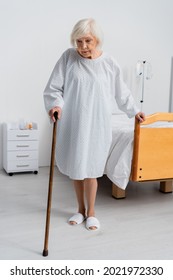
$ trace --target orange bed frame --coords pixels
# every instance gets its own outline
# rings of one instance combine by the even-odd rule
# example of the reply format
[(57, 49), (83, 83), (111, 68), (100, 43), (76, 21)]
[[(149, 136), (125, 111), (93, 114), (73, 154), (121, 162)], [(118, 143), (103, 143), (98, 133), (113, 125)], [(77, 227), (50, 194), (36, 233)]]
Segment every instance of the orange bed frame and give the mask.
[[(166, 193), (172, 192), (173, 172), (173, 127), (146, 127), (146, 125), (160, 121), (166, 121), (173, 122), (173, 113), (155, 113), (155, 114), (147, 116), (145, 121), (142, 124), (135, 120), (134, 141), (133, 155), (131, 171), (130, 181), (138, 182), (155, 181), (160, 181), (160, 191)], [(112, 193), (113, 197), (118, 198), (125, 198), (126, 195), (125, 191), (114, 184), (112, 184)]]

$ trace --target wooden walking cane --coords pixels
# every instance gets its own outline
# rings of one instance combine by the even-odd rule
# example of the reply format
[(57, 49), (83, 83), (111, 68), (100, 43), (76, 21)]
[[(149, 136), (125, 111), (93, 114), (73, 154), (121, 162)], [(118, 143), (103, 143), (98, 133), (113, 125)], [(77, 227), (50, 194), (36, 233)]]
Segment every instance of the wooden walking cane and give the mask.
[(47, 205), (46, 225), (45, 230), (45, 235), (44, 246), (43, 255), (44, 257), (48, 256), (48, 240), (49, 236), (50, 218), (51, 210), (52, 194), (53, 180), (54, 168), (55, 156), (56, 138), (57, 125), (58, 113), (56, 112), (54, 112), (55, 121), (53, 125), (53, 130), (52, 143), (51, 160), (50, 165), (49, 182), (48, 194)]

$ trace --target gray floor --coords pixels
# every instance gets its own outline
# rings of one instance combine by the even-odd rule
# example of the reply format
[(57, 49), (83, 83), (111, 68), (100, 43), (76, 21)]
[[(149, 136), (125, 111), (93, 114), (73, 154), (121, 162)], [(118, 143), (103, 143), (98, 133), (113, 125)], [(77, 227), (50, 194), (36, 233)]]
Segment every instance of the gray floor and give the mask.
[[(96, 204), (96, 212), (101, 224), (101, 229), (96, 232), (87, 231), (84, 224), (77, 226), (72, 226), (68, 225), (67, 220), (71, 215), (76, 212), (76, 202), (72, 182), (66, 177), (60, 174), (56, 168), (54, 178), (54, 182), (50, 232), (49, 241), (49, 255), (47, 259), (73, 260), (82, 259), (113, 259), (117, 260), (132, 259), (173, 259), (173, 194), (163, 194), (158, 191), (158, 183), (148, 183), (138, 184), (130, 183), (127, 188), (127, 199), (117, 200), (111, 197), (111, 183), (105, 176), (99, 180), (99, 186)], [(30, 174), (17, 174), (10, 178), (2, 169), (0, 174), (0, 260), (16, 259), (31, 260), (43, 259), (42, 254), (43, 247), (48, 184), (49, 168), (40, 168), (38, 175)]]

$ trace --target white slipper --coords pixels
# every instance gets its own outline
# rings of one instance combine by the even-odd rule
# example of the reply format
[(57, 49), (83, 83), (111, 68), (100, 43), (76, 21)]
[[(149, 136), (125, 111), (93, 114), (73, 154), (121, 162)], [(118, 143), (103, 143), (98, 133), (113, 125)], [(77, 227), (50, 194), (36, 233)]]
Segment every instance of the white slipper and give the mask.
[[(70, 225), (78, 225), (82, 223), (85, 219), (85, 218), (81, 213), (77, 213), (73, 215), (68, 221)], [(75, 224), (71, 224), (70, 222), (75, 222)]]
[[(89, 230), (94, 230), (92, 231), (97, 230), (100, 228), (100, 223), (96, 217), (88, 217), (86, 220), (86, 228)], [(92, 229), (91, 227), (96, 227), (96, 229)]]

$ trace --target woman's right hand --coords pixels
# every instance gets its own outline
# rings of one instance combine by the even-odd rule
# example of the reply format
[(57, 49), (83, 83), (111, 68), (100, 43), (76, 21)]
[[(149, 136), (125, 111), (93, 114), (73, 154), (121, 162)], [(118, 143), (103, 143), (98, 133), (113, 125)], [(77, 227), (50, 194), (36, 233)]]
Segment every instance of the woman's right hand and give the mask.
[(59, 106), (53, 108), (49, 111), (49, 115), (52, 121), (55, 122), (56, 121), (54, 115), (55, 112), (59, 113), (58, 114), (58, 120), (59, 118), (60, 120), (62, 111), (61, 107), (57, 107)]

